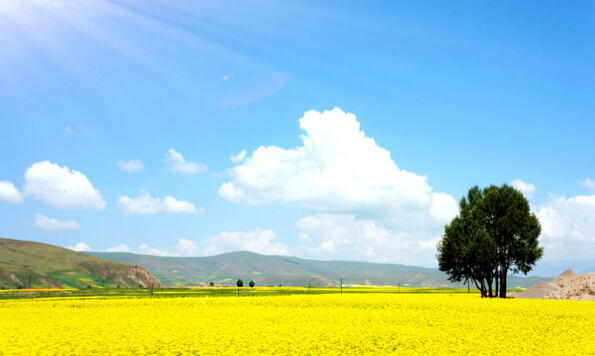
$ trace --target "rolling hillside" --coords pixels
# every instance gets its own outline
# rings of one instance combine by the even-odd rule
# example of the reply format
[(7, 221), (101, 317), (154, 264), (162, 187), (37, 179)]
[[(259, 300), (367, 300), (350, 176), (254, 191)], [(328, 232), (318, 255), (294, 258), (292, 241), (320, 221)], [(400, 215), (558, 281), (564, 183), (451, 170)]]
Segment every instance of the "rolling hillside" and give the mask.
[[(235, 281), (239, 278), (243, 279), (245, 284), (252, 279), (260, 286), (278, 285), (289, 286), (338, 286), (342, 277), (344, 285), (397, 285), (415, 287), (464, 287), (449, 282), (445, 274), (436, 269), (390, 264), (338, 261), (318, 261), (285, 256), (267, 256), (249, 252), (236, 252), (208, 257), (194, 257), (190, 258), (149, 256), (126, 253), (114, 253), (88, 252), (89, 255), (143, 266), (167, 286), (192, 286), (205, 285), (212, 282), (218, 285), (235, 285)], [(520, 287), (524, 288), (549, 279), (533, 278), (509, 277), (509, 288)]]
[(159, 281), (150, 273), (140, 266), (107, 260), (83, 254), (67, 249), (40, 243), (0, 238), (0, 288), (12, 289), (19, 288), (43, 288), (58, 287), (85, 288), (89, 286), (103, 287), (133, 287), (155, 285), (160, 285)]

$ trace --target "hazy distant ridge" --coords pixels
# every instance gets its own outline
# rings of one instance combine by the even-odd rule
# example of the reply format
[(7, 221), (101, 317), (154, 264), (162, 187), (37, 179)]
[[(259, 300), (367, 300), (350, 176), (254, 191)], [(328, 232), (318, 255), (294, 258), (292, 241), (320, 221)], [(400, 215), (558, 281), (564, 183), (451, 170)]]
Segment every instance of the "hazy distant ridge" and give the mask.
[[(140, 255), (125, 253), (87, 252), (91, 256), (143, 266), (167, 286), (189, 286), (204, 285), (209, 283), (235, 285), (235, 281), (240, 277), (246, 283), (252, 279), (260, 286), (272, 285), (295, 286), (338, 286), (342, 277), (344, 285), (396, 285), (416, 287), (464, 287), (449, 282), (445, 274), (436, 269), (401, 265), (343, 261), (318, 261), (286, 256), (268, 256), (242, 251), (207, 257), (167, 257)], [(509, 287), (528, 287), (537, 282), (548, 280), (534, 277), (530, 278), (510, 277)]]

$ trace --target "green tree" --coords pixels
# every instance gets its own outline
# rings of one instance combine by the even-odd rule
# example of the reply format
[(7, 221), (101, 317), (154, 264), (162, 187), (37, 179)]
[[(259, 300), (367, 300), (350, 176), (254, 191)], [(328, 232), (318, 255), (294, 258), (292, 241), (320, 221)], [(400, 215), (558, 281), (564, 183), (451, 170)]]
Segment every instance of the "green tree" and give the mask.
[(438, 261), (440, 270), (448, 273), (450, 281), (468, 283), (473, 282), (480, 291), (484, 297), (492, 294), (491, 288), (492, 272), (495, 266), (495, 262), (493, 257), (495, 250), (487, 233), (480, 222), (482, 213), (479, 207), (482, 198), (481, 191), (475, 187), (469, 190), (467, 198), (463, 197), (459, 203), (460, 213), (445, 228), (445, 233), (438, 245)]
[(238, 288), (238, 297), (240, 293), (240, 287), (243, 287), (243, 283), (242, 279), (238, 279), (236, 283), (236, 284)]
[(252, 279), (249, 283), (249, 287), (254, 287), (255, 285), (255, 283)]
[(491, 186), (484, 189), (483, 210), (485, 217), (484, 226), (497, 247), (497, 262), (496, 275), (500, 283), (499, 287), (500, 291), (499, 297), (506, 298), (507, 278), (509, 270), (514, 274), (521, 272), (526, 275), (543, 255), (543, 248), (539, 247), (538, 238), (541, 232), (541, 227), (537, 218), (530, 210), (529, 204), (525, 197), (516, 189), (507, 185), (501, 187)]
[(437, 247), (437, 257), (440, 270), (447, 273), (452, 282), (474, 283), (481, 292), (482, 297), (506, 297), (507, 277), (509, 272), (514, 274), (520, 272), (527, 274), (543, 253), (543, 248), (537, 244), (541, 229), (538, 219), (531, 212), (526, 198), (517, 190), (507, 185), (501, 187), (491, 186), (482, 190), (477, 187), (471, 188), (466, 197), (462, 198), (459, 204), (459, 214), (445, 228), (445, 233)]

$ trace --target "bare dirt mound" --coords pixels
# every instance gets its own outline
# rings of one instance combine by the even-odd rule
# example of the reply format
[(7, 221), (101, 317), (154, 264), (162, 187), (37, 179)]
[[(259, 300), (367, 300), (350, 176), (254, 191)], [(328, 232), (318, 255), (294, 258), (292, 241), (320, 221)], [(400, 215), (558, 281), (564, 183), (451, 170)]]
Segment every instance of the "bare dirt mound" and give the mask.
[(515, 298), (547, 299), (582, 300), (595, 300), (595, 273), (588, 273), (581, 275), (577, 275), (571, 270), (567, 270), (550, 282), (541, 282), (534, 285), (523, 292), (518, 294)]

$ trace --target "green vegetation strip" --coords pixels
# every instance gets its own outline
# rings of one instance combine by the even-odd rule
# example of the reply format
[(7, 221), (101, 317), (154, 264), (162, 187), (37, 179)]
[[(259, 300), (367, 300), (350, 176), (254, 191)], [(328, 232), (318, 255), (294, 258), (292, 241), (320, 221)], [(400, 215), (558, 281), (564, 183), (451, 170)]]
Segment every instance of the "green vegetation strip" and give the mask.
[[(21, 289), (1, 290), (0, 299), (36, 299), (57, 298), (61, 299), (74, 298), (144, 298), (197, 297), (241, 297), (277, 295), (322, 294), (361, 294), (372, 293), (395, 294), (426, 294), (431, 293), (464, 294), (468, 293), (467, 289), (414, 288), (383, 287), (368, 287), (333, 288), (299, 287), (245, 287), (239, 288), (227, 287), (185, 288), (176, 287), (170, 288), (106, 288), (76, 289), (45, 289), (25, 290)], [(470, 294), (478, 294), (478, 290), (471, 290)]]

